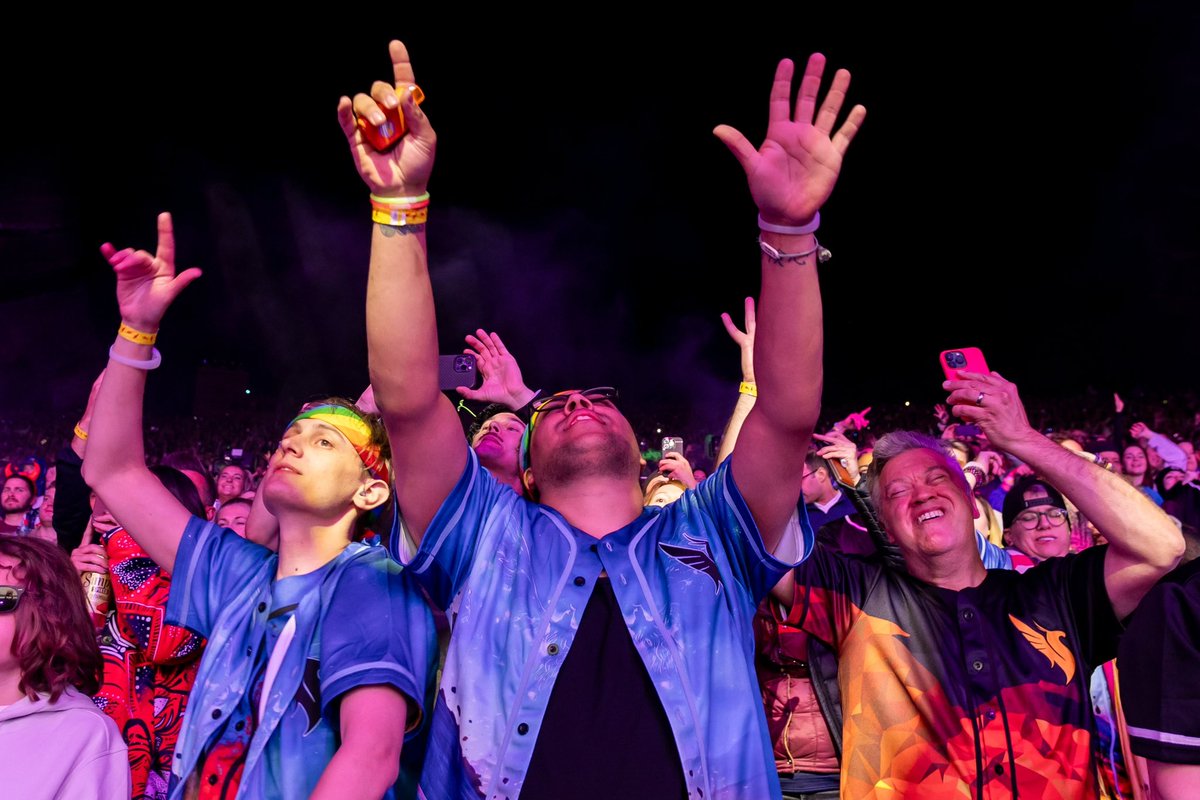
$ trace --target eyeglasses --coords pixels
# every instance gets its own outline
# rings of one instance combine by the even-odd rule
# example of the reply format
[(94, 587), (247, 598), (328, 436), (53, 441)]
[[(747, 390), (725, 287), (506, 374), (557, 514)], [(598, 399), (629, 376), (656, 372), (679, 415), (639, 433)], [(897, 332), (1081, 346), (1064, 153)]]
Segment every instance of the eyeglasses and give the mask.
[(24, 588), (9, 586), (0, 586), (0, 613), (8, 613), (13, 611), (17, 608), (20, 598), (25, 591)]
[(1022, 526), (1028, 528), (1033, 528), (1038, 526), (1040, 517), (1045, 516), (1050, 526), (1059, 526), (1065, 523), (1068, 519), (1068, 515), (1066, 510), (1059, 508), (1050, 508), (1049, 510), (1043, 511), (1026, 511), (1016, 516), (1015, 521)]
[(595, 387), (590, 389), (580, 391), (570, 390), (558, 393), (534, 403), (532, 407), (533, 412), (539, 414), (549, 413), (564, 408), (573, 396), (580, 395), (589, 402), (594, 404), (600, 402), (615, 403), (618, 397), (618, 391), (612, 387)]

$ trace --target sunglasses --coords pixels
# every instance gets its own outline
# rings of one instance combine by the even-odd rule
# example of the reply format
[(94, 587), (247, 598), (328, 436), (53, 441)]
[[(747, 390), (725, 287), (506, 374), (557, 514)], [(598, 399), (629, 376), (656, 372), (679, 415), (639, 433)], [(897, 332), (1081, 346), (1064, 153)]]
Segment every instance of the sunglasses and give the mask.
[(1016, 522), (1026, 528), (1033, 528), (1038, 525), (1040, 517), (1045, 516), (1050, 526), (1059, 526), (1065, 523), (1068, 517), (1067, 513), (1064, 509), (1056, 508), (1052, 508), (1046, 511), (1025, 511), (1015, 517)]
[(9, 586), (0, 586), (0, 613), (8, 613), (13, 611), (17, 608), (20, 598), (25, 591), (24, 588)]
[(534, 403), (532, 407), (533, 412), (539, 414), (549, 413), (564, 408), (572, 396), (580, 395), (591, 403), (606, 402), (615, 403), (618, 397), (618, 391), (612, 387), (595, 387), (584, 391), (571, 390), (557, 393)]

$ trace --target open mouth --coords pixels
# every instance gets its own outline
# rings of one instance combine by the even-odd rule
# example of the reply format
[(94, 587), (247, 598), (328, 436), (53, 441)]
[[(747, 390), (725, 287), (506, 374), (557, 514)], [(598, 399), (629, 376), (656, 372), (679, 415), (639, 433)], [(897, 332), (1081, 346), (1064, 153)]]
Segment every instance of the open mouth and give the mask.
[(930, 510), (919, 515), (917, 519), (918, 523), (924, 523), (928, 521), (941, 518), (944, 516), (944, 512), (937, 510)]

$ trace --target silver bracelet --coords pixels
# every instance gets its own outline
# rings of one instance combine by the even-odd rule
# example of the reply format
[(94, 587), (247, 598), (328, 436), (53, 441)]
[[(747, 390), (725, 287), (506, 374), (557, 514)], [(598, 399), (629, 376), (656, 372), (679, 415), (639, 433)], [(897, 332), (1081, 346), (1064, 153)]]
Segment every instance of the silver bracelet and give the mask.
[(798, 253), (784, 253), (764, 241), (759, 236), (758, 243), (762, 252), (773, 262), (780, 265), (786, 260), (798, 260), (816, 254), (818, 263), (824, 263), (830, 259), (832, 254), (827, 248), (822, 247), (814, 236), (814, 247), (810, 250)]
[(129, 367), (142, 370), (153, 370), (160, 366), (162, 359), (161, 353), (153, 346), (150, 360), (135, 360), (120, 355), (115, 352), (115, 344), (110, 346), (109, 355), (111, 360)]
[(802, 235), (813, 233), (819, 228), (820, 220), (819, 212), (817, 212), (811, 222), (803, 226), (782, 226), (766, 222), (760, 214), (758, 217), (758, 225), (761, 230), (784, 235)]

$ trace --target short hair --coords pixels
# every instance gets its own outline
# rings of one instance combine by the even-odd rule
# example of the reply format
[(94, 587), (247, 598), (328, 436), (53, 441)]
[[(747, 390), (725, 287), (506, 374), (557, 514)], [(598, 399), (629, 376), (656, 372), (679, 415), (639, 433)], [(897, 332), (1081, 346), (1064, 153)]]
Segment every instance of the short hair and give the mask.
[(867, 487), (871, 503), (877, 510), (882, 508), (883, 488), (881, 483), (882, 473), (888, 462), (906, 452), (916, 449), (930, 450), (945, 461), (952, 479), (957, 481), (966, 495), (971, 496), (970, 487), (957, 461), (951, 452), (948, 442), (916, 431), (902, 430), (889, 433), (878, 439), (873, 450), (873, 458), (869, 467)]
[[(357, 406), (353, 400), (339, 396), (332, 396), (304, 404), (298, 413), (317, 406), (326, 405), (340, 406), (351, 411), (366, 423), (370, 431), (370, 443), (380, 448), (380, 457), (386, 465), (388, 474), (392, 475), (390, 442), (381, 414), (366, 411)], [(352, 529), (352, 540), (359, 541), (374, 532), (382, 535), (387, 532), (388, 526), (384, 518), (395, 498), (392, 496), (375, 509), (359, 514)]]
[(7, 483), (10, 480), (17, 479), (23, 481), (30, 492), (31, 501), (37, 496), (36, 483), (26, 475), (19, 473), (14, 473), (4, 477), (4, 481), (0, 486)]
[(77, 571), (64, 551), (53, 543), (26, 537), (0, 536), (0, 553), (18, 559), (19, 565), (14, 568), (14, 577), (23, 582), (25, 589), (15, 613), (15, 627), (12, 650), (20, 669), (19, 689), (32, 701), (41, 693), (48, 693), (52, 702), (58, 699), (69, 685), (86, 694), (95, 695), (101, 684), (102, 660)]
[(240, 497), (235, 497), (221, 504), (220, 510), (218, 512), (226, 510), (235, 505), (244, 505), (248, 508), (252, 508), (252, 502), (246, 498)]
[[(495, 416), (504, 413), (512, 414), (520, 419), (516, 412), (508, 406), (500, 403), (491, 403), (485, 407), (476, 416), (467, 431), (467, 440), (470, 443), (488, 420)], [(526, 420), (521, 420), (524, 425)]]
[(814, 450), (809, 450), (805, 459), (805, 472), (811, 472), (820, 469), (825, 469), (828, 475), (830, 471), (827, 461)]

